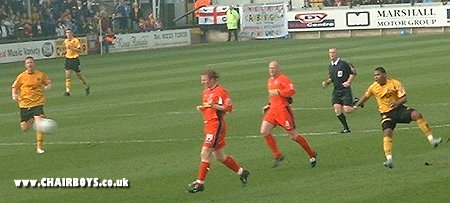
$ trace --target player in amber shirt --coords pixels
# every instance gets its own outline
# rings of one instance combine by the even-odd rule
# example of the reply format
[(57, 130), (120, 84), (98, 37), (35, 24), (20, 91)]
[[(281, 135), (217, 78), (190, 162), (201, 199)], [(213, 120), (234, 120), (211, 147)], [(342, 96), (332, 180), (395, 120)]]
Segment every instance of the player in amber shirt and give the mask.
[(411, 121), (415, 121), (433, 147), (437, 147), (442, 142), (442, 138), (434, 138), (427, 121), (418, 110), (409, 108), (405, 106), (407, 99), (405, 89), (401, 83), (397, 80), (387, 77), (387, 71), (382, 67), (377, 67), (374, 72), (374, 76), (375, 82), (371, 85), (369, 87), (361, 99), (355, 104), (354, 109), (362, 105), (372, 96), (374, 96), (377, 102), (379, 107), (378, 109), (381, 115), (381, 124), (383, 131), (383, 145), (386, 161), (382, 164), (389, 168), (393, 168), (392, 150), (393, 132), (397, 123), (410, 123)]
[(292, 101), (292, 97), (295, 93), (294, 87), (289, 78), (285, 75), (281, 74), (281, 67), (277, 61), (270, 62), (268, 67), (270, 75), (267, 86), (269, 99), (269, 104), (263, 107), (265, 114), (261, 126), (261, 132), (265, 139), (265, 140), (272, 152), (274, 157), (274, 162), (273, 167), (277, 167), (284, 158), (284, 157), (277, 147), (275, 139), (271, 131), (278, 125), (284, 128), (292, 140), (298, 143), (308, 154), (310, 158), (310, 165), (315, 168), (317, 152), (313, 151), (305, 137), (301, 134), (296, 132), (296, 128), (293, 113), (290, 104)]
[[(19, 74), (15, 80), (12, 85), (12, 99), (18, 103), (20, 109), (20, 113), (21, 121), (20, 126), (22, 131), (26, 131), (32, 126), (33, 122), (39, 122), (44, 115), (43, 105), (44, 105), (46, 101), (44, 95), (44, 90), (49, 90), (51, 87), (51, 82), (45, 73), (39, 71), (35, 69), (35, 62), (33, 57), (30, 56), (25, 58), (25, 66), (26, 70)], [(36, 138), (37, 142), (36, 144), (37, 148), (36, 152), (40, 154), (44, 153), (43, 147), (44, 135), (42, 132), (36, 131)]]
[(203, 113), (204, 123), (204, 135), (203, 146), (200, 154), (201, 160), (196, 181), (189, 185), (188, 192), (194, 193), (204, 191), (204, 184), (210, 165), (210, 158), (212, 154), (221, 162), (230, 169), (237, 173), (240, 177), (241, 182), (246, 185), (247, 179), (250, 173), (237, 163), (234, 158), (224, 153), (226, 130), (226, 123), (224, 118), (226, 113), (232, 111), (232, 103), (227, 91), (223, 87), (218, 84), (218, 74), (213, 70), (207, 70), (202, 72), (201, 77), (201, 82), (205, 87), (204, 92), (203, 90), (202, 104), (196, 107), (197, 110)]
[(65, 48), (65, 80), (66, 78), (65, 85), (65, 91), (64, 96), (70, 96), (72, 71), (76, 73), (77, 77), (81, 80), (85, 88), (85, 91), (86, 95), (90, 95), (90, 87), (87, 80), (85, 76), (81, 73), (80, 66), (79, 54), (82, 50), (81, 44), (78, 38), (74, 37), (73, 32), (72, 30), (68, 29), (65, 32), (67, 37), (64, 41)]

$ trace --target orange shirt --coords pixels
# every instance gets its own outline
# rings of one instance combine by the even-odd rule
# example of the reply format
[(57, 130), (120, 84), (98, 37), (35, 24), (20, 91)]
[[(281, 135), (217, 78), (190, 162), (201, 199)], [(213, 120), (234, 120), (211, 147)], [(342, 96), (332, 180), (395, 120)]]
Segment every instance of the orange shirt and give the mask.
[(290, 79), (286, 76), (282, 74), (281, 74), (276, 77), (271, 77), (268, 79), (268, 83), (267, 88), (269, 92), (273, 91), (277, 91), (280, 93), (276, 96), (269, 96), (269, 100), (270, 108), (284, 108), (289, 105), (287, 98), (292, 96), (295, 94), (295, 90), (293, 85)]
[(66, 48), (66, 52), (65, 57), (68, 58), (75, 58), (79, 57), (79, 52), (67, 48), (70, 46), (72, 46), (76, 48), (81, 48), (81, 44), (79, 40), (79, 39), (74, 37), (70, 41), (69, 39), (65, 39), (64, 42)]
[[(206, 88), (203, 92), (203, 96), (202, 100), (203, 104), (203, 112), (204, 120), (205, 122), (210, 120), (217, 119), (223, 120), (226, 112), (231, 112), (232, 110), (232, 103), (230, 98), (226, 89), (219, 85), (214, 86), (216, 87), (210, 88)], [(215, 104), (222, 105), (225, 109), (225, 111), (220, 111), (210, 107), (209, 106), (210, 101), (211, 101)]]
[[(211, 0), (196, 0), (194, 4), (194, 9), (201, 8), (199, 7), (207, 6), (211, 5)], [(199, 10), (201, 9), (199, 9), (195, 11), (195, 15), (196, 17), (200, 17), (200, 12)]]
[(45, 104), (45, 98), (43, 92), (43, 88), (51, 82), (47, 76), (47, 75), (42, 72), (36, 70), (30, 75), (26, 70), (19, 74), (13, 84), (11, 88), (15, 89), (18, 94), (18, 103), (20, 108), (26, 108), (38, 106)]

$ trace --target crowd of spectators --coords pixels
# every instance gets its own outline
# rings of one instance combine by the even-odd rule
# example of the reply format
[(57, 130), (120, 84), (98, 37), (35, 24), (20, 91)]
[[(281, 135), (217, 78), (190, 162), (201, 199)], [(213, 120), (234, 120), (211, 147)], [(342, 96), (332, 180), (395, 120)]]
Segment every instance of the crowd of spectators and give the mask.
[(104, 32), (111, 29), (115, 33), (138, 32), (148, 31), (162, 29), (160, 21), (154, 18), (153, 14), (144, 14), (139, 3), (134, 0), (127, 1), (123, 0), (119, 0), (117, 5), (109, 5), (97, 0), (30, 0), (30, 8), (28, 8), (27, 0), (0, 0), (0, 40), (8, 39), (13, 40), (21, 39), (28, 40), (32, 38), (57, 37), (65, 37), (65, 30), (70, 28), (78, 36), (94, 33), (99, 33), (100, 29)]
[[(322, 2), (324, 7), (333, 7), (348, 6), (369, 5), (378, 5), (382, 6), (385, 4), (407, 4), (422, 3), (443, 2), (448, 0), (323, 0)], [(309, 2), (313, 1), (315, 0), (311, 0)], [(309, 4), (312, 5), (312, 3)]]
[[(65, 30), (69, 28), (78, 36), (94, 33), (104, 32), (107, 30), (117, 33), (142, 32), (162, 29), (162, 23), (150, 12), (144, 12), (137, 0), (118, 0), (116, 5), (109, 5), (100, 0), (30, 0), (30, 8), (27, 7), (28, 0), (0, 0), (0, 41), (7, 39), (10, 40), (29, 40), (32, 38), (44, 38), (65, 37)], [(434, 0), (323, 0), (323, 6), (338, 6), (399, 3), (414, 2), (431, 2)]]

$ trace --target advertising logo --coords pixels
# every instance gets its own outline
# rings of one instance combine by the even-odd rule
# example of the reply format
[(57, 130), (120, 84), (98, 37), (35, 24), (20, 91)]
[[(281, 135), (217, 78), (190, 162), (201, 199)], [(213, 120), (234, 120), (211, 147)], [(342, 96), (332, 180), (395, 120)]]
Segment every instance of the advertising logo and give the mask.
[(447, 22), (450, 23), (450, 9), (447, 9)]
[(302, 14), (297, 14), (295, 17), (296, 20), (298, 20), (303, 23), (318, 23), (322, 22), (327, 15), (326, 13), (306, 13)]
[(41, 49), (41, 53), (42, 51), (43, 56), (47, 57), (51, 57), (53, 54), (55, 49), (52, 43), (48, 42), (46, 42), (42, 45)]
[(324, 28), (335, 27), (335, 20), (333, 19), (328, 19), (328, 14), (324, 13), (301, 13), (296, 15), (295, 16), (295, 21), (289, 21), (288, 24), (288, 28), (291, 29), (314, 28)]
[(347, 13), (346, 14), (346, 23), (348, 27), (358, 27), (369, 26), (370, 24), (370, 16), (369, 12), (349, 12)]

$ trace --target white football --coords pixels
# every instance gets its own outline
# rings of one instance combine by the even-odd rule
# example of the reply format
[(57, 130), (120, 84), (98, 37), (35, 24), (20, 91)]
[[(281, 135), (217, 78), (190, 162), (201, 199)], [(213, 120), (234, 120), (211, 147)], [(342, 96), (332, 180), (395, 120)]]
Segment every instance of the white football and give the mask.
[(35, 123), (35, 129), (38, 131), (45, 133), (50, 133), (54, 131), (56, 129), (57, 125), (56, 121), (52, 120), (53, 119), (42, 118), (40, 121)]

